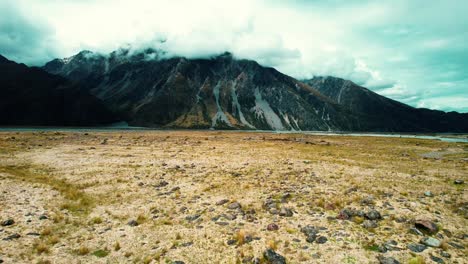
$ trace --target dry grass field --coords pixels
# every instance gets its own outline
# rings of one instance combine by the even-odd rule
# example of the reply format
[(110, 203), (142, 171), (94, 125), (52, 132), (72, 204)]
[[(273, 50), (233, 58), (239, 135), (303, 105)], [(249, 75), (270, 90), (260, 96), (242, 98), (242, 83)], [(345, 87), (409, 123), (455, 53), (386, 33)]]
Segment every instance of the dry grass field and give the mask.
[(468, 213), (468, 144), (416, 139), (206, 131), (115, 131), (109, 132), (0, 132), (0, 263), (285, 263), (344, 263), (467, 263)]

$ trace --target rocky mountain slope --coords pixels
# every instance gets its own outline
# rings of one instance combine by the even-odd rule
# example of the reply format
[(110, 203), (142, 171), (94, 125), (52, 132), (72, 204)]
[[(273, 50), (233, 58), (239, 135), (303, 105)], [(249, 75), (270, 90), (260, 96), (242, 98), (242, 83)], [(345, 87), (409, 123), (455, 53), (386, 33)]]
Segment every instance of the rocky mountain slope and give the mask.
[(446, 113), (441, 111), (419, 108), (415, 108), (377, 94), (348, 80), (334, 77), (317, 77), (310, 80), (303, 81), (320, 92), (320, 93), (353, 112), (358, 112), (368, 116), (377, 126), (369, 129), (379, 131), (439, 131), (464, 132), (468, 131), (468, 113), (462, 114), (455, 112)]
[(110, 123), (117, 120), (113, 114), (108, 110), (100, 100), (91, 95), (87, 92), (79, 89), (65, 78), (47, 73), (39, 68), (34, 67), (30, 68), (23, 64), (18, 64), (0, 55), (0, 125), (74, 126), (91, 126)]
[(103, 100), (108, 107), (119, 114), (131, 125), (156, 127), (238, 129), (283, 130), (399, 131), (452, 131), (468, 131), (468, 118), (466, 114), (447, 113), (414, 108), (380, 96), (350, 82), (338, 79), (318, 78), (303, 82), (283, 74), (272, 68), (263, 67), (254, 61), (236, 59), (228, 53), (209, 59), (166, 58), (163, 52), (150, 49), (134, 53), (122, 49), (107, 55), (84, 51), (70, 58), (53, 60), (44, 66), (45, 71), (69, 78), (94, 95)]
[(52, 61), (44, 67), (47, 71), (67, 77), (77, 82), (101, 99), (114, 110), (123, 114), (126, 121), (133, 125), (160, 127), (244, 129), (289, 130), (347, 130), (354, 129), (356, 117), (348, 113), (312, 88), (271, 68), (266, 68), (253, 61), (235, 59), (227, 53), (212, 59), (199, 59), (191, 60), (183, 58), (162, 59), (159, 52), (151, 50), (131, 55), (124, 49), (105, 56), (85, 51), (71, 58)]

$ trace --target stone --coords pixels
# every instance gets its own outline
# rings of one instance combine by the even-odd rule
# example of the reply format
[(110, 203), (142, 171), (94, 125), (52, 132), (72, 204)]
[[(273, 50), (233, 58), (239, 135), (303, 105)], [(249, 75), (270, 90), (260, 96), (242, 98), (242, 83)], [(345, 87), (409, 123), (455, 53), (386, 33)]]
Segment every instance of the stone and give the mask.
[(412, 243), (407, 245), (407, 248), (413, 252), (419, 253), (425, 251), (423, 250), (427, 249), (427, 246), (426, 246), (422, 244), (416, 243)]
[(413, 227), (409, 229), (409, 233), (421, 236), (425, 235), (424, 234), (416, 228)]
[(328, 240), (325, 236), (321, 236), (316, 239), (316, 243), (321, 244), (323, 244), (327, 242)]
[(40, 236), (40, 234), (36, 232), (30, 232), (25, 235), (34, 236)]
[(365, 215), (366, 218), (370, 220), (380, 220), (382, 218), (380, 213), (376, 210), (374, 209), (372, 209), (368, 211)]
[(234, 239), (230, 239), (227, 241), (227, 245), (234, 245), (238, 242)]
[(378, 226), (377, 222), (372, 220), (365, 220), (362, 225), (364, 228), (368, 229), (377, 228)]
[(236, 215), (232, 214), (223, 214), (222, 217), (226, 219), (231, 221), (236, 219), (237, 217)]
[(39, 215), (39, 220), (47, 220), (48, 218), (48, 216), (46, 215), (41, 215), (40, 217)]
[(9, 236), (8, 236), (5, 238), (2, 239), (5, 241), (10, 241), (14, 239), (17, 239), (21, 237), (19, 234), (15, 233), (16, 234), (13, 234)]
[(396, 258), (390, 257), (386, 257), (382, 255), (378, 256), (377, 258), (380, 264), (400, 264), (400, 262), (395, 259)]
[(441, 251), (440, 254), (442, 257), (447, 258), (451, 258), (451, 254), (449, 254), (449, 253), (445, 251)]
[(217, 202), (216, 203), (217, 206), (223, 205), (227, 203), (228, 202), (230, 201), (227, 199), (223, 199), (221, 200), (220, 200)]
[(201, 215), (199, 214), (194, 214), (196, 215), (187, 216), (184, 218), (188, 221), (194, 221), (198, 219)]
[(416, 228), (424, 233), (431, 234), (436, 234), (438, 231), (438, 226), (433, 222), (425, 219), (416, 220), (416, 221), (414, 225)]
[(462, 245), (458, 244), (454, 242), (448, 242), (448, 244), (455, 248), (460, 249), (464, 249), (466, 248)]
[(168, 185), (169, 183), (166, 181), (160, 181), (159, 183), (154, 186), (157, 187), (163, 187)]
[(371, 205), (375, 204), (375, 200), (374, 202), (375, 199), (373, 195), (370, 195), (362, 199), (360, 203), (363, 205)]
[(279, 215), (282, 216), (287, 217), (291, 217), (293, 216), (293, 212), (290, 208), (284, 207), (283, 206), (280, 210)]
[(431, 260), (437, 263), (444, 264), (445, 262), (444, 260), (438, 257), (431, 255), (430, 256)]
[(172, 264), (185, 264), (185, 262), (181, 261), (173, 261)]
[(133, 226), (138, 226), (139, 225), (137, 221), (133, 219), (131, 220), (127, 223), (129, 226), (130, 226), (135, 227)]
[(263, 254), (264, 257), (269, 263), (274, 264), (286, 264), (286, 259), (282, 256), (271, 249), (267, 249)]
[(275, 231), (279, 229), (278, 225), (274, 223), (272, 223), (268, 225), (267, 228), (268, 231)]
[(455, 184), (459, 185), (464, 184), (464, 180), (460, 179), (456, 179), (454, 182), (454, 184)]
[(441, 241), (437, 239), (430, 237), (426, 237), (422, 239), (421, 240), (420, 242), (425, 245), (431, 247), (440, 247), (441, 245)]
[(431, 191), (427, 191), (423, 193), (425, 194), (424, 195), (427, 197), (433, 197), (433, 195)]
[(241, 204), (237, 202), (234, 202), (232, 203), (227, 206), (229, 210), (230, 209), (232, 210), (236, 209), (240, 209), (241, 208)]
[(12, 219), (8, 219), (6, 220), (2, 222), (1, 221), (1, 226), (10, 226), (14, 224), (16, 222)]

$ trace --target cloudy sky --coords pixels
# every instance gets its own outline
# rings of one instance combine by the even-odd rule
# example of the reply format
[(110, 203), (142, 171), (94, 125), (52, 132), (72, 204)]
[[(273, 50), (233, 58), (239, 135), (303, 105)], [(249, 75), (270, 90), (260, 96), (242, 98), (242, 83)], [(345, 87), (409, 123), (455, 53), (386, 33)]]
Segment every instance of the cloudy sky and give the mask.
[(273, 67), (296, 78), (309, 78), (315, 75), (329, 75), (350, 79), (381, 94), (414, 106), (451, 111), (468, 112), (468, 0), (336, 0), (163, 0), (0, 0), (0, 53), (8, 58), (31, 65), (41, 65), (56, 57), (68, 57), (84, 49), (106, 53), (123, 46), (162, 48), (174, 55), (192, 57), (207, 57), (230, 50), (236, 57), (253, 59), (264, 65)]

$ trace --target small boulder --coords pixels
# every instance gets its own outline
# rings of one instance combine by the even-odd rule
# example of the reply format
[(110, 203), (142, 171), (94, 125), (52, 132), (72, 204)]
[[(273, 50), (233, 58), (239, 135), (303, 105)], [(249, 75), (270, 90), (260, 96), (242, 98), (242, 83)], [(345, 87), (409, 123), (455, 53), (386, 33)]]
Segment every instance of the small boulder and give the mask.
[(425, 194), (424, 195), (427, 197), (433, 197), (433, 195), (431, 191), (427, 191), (423, 193)]
[(390, 257), (386, 257), (382, 255), (378, 256), (377, 258), (380, 264), (400, 264), (400, 262), (395, 259), (396, 258)]
[(16, 222), (12, 219), (8, 219), (6, 220), (1, 222), (1, 226), (10, 226), (14, 224)]
[(454, 184), (455, 184), (459, 185), (464, 184), (464, 180), (460, 179), (456, 179), (454, 182)]
[(365, 220), (362, 225), (364, 228), (369, 229), (377, 228), (378, 226), (377, 222), (372, 220)]
[(127, 223), (130, 227), (131, 226), (134, 227), (139, 225), (137, 221), (133, 219), (131, 220)]
[(279, 229), (279, 226), (277, 224), (273, 223), (272, 223), (268, 225), (267, 228), (268, 231), (275, 231)]
[(283, 206), (280, 210), (279, 215), (282, 216), (287, 217), (291, 217), (293, 216), (293, 212), (290, 208), (284, 207)]
[(236, 209), (240, 209), (241, 208), (241, 204), (237, 202), (234, 202), (230, 204), (227, 206), (227, 208), (232, 210)]
[(223, 205), (227, 203), (228, 202), (230, 201), (227, 199), (223, 199), (221, 200), (220, 200), (217, 202), (216, 203), (217, 206)]
[(426, 246), (422, 244), (416, 243), (412, 243), (407, 245), (407, 248), (413, 252), (419, 253), (425, 251), (423, 250), (427, 249), (427, 246)]
[(416, 220), (416, 221), (414, 225), (417, 229), (425, 233), (430, 234), (436, 234), (438, 231), (438, 226), (433, 222), (425, 219)]
[(372, 209), (368, 211), (365, 215), (366, 218), (370, 220), (380, 220), (382, 218), (380, 213), (376, 210), (374, 209)]
[(316, 243), (321, 244), (323, 244), (327, 242), (328, 240), (325, 236), (321, 236), (316, 239)]
[(425, 245), (431, 247), (435, 247), (437, 248), (441, 246), (441, 241), (437, 239), (431, 237), (427, 237), (422, 239), (421, 240), (420, 242)]
[(274, 264), (286, 264), (286, 259), (282, 256), (271, 249), (267, 249), (263, 254), (264, 257), (269, 263)]

